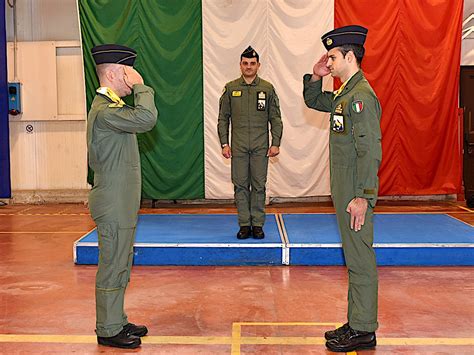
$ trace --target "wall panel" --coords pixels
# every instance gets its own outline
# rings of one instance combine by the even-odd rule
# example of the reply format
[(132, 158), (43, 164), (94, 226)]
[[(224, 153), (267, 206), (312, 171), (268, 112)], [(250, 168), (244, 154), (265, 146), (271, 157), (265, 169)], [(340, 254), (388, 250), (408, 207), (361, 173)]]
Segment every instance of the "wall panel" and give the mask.
[(86, 121), (60, 121), (58, 122), (39, 122), (35, 123), (36, 131), (37, 189), (43, 190), (60, 189), (83, 189), (87, 188), (86, 179), (87, 170), (86, 143), (85, 135), (86, 129)]
[[(10, 121), (10, 151), (11, 173), (11, 180), (12, 190), (33, 190), (37, 188), (37, 168), (36, 161), (37, 157), (36, 148), (36, 134), (34, 124), (27, 122), (16, 122)], [(30, 134), (26, 130), (28, 125), (33, 126), (33, 130)]]

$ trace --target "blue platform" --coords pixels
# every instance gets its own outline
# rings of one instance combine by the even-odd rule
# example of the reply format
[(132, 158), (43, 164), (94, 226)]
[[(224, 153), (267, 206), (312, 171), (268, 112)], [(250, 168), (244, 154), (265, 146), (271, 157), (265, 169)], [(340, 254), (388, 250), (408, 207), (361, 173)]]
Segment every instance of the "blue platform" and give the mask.
[[(238, 240), (235, 235), (239, 228), (236, 215), (140, 215), (136, 233), (134, 265), (275, 265), (282, 265), (282, 251), (284, 243), (278, 230), (277, 218), (274, 214), (267, 215), (265, 227), (265, 239), (258, 241), (254, 239)], [(98, 239), (97, 230), (94, 230), (75, 243), (75, 260), (77, 264), (98, 264)]]
[[(137, 228), (134, 265), (327, 265), (343, 265), (344, 261), (335, 214), (268, 214), (265, 226), (266, 237), (262, 240), (237, 240), (235, 234), (238, 228), (236, 215), (140, 215)], [(474, 227), (444, 214), (375, 214), (374, 219), (375, 239), (374, 243), (378, 265), (474, 265)], [(94, 230), (74, 243), (74, 256), (76, 264), (97, 264), (98, 256), (97, 232)]]
[[(444, 214), (375, 214), (374, 219), (374, 245), (378, 265), (420, 265), (429, 266), (474, 265), (474, 227)], [(335, 214), (282, 214), (282, 219), (287, 237), (287, 245), (290, 257), (289, 264), (296, 265), (344, 265), (344, 259)]]

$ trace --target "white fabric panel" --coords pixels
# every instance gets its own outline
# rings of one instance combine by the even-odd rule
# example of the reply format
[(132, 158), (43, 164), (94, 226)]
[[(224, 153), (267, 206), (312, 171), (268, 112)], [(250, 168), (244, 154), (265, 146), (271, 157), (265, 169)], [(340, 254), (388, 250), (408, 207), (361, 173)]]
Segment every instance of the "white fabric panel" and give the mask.
[[(204, 107), (205, 183), (205, 198), (210, 199), (233, 198), (233, 188), (230, 176), (230, 161), (222, 157), (217, 131), (218, 101), (225, 83), (240, 77), (239, 65), (240, 54), (249, 44), (259, 52), (261, 65), (259, 75), (273, 84), (280, 99), (283, 124), (283, 137), (279, 156), (271, 159), (269, 168), (267, 195), (271, 197), (296, 197), (329, 195), (328, 139), (329, 121), (328, 115), (306, 108), (302, 95), (302, 75), (312, 71), (312, 65), (325, 51), (320, 40), (321, 35), (333, 28), (334, 8), (334, 0), (202, 0), (203, 18)], [(328, 79), (324, 86), (329, 91), (332, 87), (332, 81)]]

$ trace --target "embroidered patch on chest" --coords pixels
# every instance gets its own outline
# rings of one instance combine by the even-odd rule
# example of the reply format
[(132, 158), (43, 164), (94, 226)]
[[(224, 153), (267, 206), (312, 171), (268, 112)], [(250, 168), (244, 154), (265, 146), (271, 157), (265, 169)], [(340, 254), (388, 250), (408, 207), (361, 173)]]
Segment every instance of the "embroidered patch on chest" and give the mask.
[(235, 97), (241, 97), (242, 93), (240, 90), (238, 91), (232, 91), (232, 96)]
[(262, 91), (259, 91), (257, 94), (257, 110), (260, 111), (265, 111), (266, 109), (266, 92)]
[(344, 116), (340, 115), (333, 115), (332, 122), (332, 127), (331, 127), (334, 132), (340, 133), (344, 132), (345, 129), (344, 124)]
[(343, 112), (343, 106), (341, 102), (340, 104), (338, 104), (334, 110), (334, 113), (337, 114), (342, 114)]
[(364, 101), (358, 100), (353, 102), (352, 103), (352, 108), (354, 112), (358, 113), (362, 112), (364, 107), (363, 102)]

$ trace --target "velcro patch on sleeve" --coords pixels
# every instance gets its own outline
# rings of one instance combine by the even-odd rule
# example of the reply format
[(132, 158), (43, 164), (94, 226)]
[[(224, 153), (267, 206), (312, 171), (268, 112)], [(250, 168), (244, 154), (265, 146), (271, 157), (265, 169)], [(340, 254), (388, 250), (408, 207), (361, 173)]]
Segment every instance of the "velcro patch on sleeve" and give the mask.
[(364, 107), (363, 102), (362, 100), (358, 100), (353, 102), (352, 103), (352, 108), (354, 112), (358, 113), (362, 112)]

